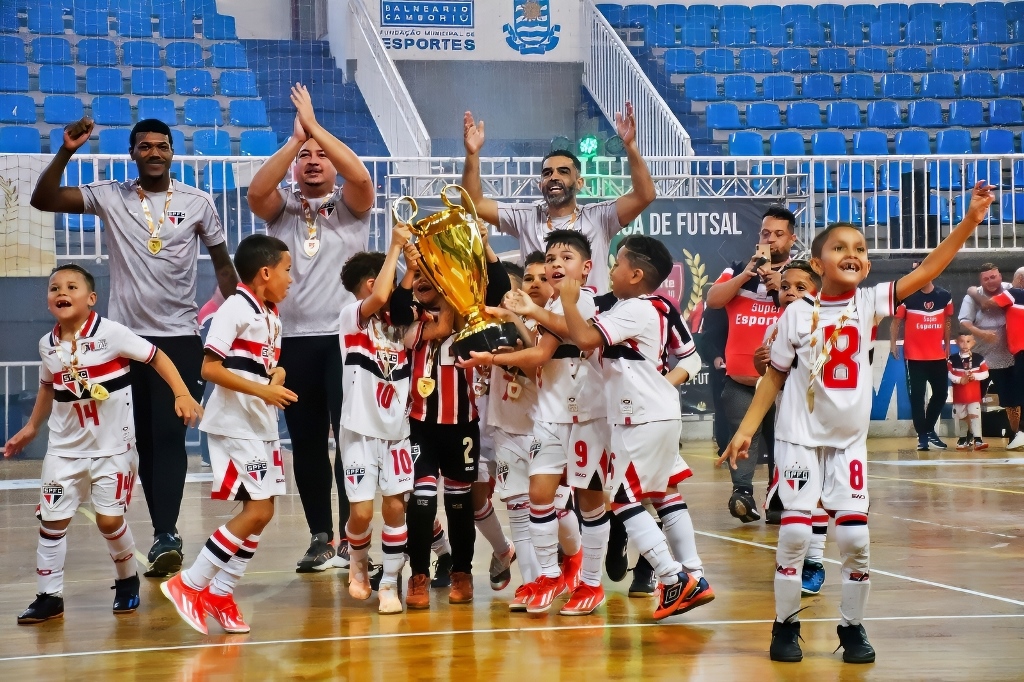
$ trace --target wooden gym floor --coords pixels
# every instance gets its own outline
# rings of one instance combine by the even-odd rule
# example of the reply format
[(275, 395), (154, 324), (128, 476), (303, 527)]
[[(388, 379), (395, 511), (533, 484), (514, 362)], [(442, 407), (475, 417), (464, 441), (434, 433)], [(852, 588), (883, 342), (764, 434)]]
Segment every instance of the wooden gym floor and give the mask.
[[(86, 514), (77, 515), (69, 535), (65, 619), (34, 626), (16, 626), (16, 615), (32, 601), (35, 590), (36, 503), (39, 462), (0, 462), (0, 680), (274, 680), (297, 679), (419, 680), (445, 679), (534, 680), (1008, 680), (1024, 678), (1024, 593), (1020, 588), (1024, 549), (1024, 460), (1004, 451), (999, 440), (981, 453), (917, 453), (910, 439), (871, 440), (872, 593), (865, 625), (879, 658), (875, 665), (849, 666), (835, 653), (840, 571), (831, 537), (826, 550), (827, 579), (821, 595), (803, 600), (803, 663), (773, 664), (767, 654), (773, 617), (772, 585), (775, 529), (758, 523), (742, 526), (724, 508), (730, 489), (727, 472), (713, 469), (710, 444), (691, 444), (682, 451), (696, 475), (683, 485), (698, 534), (698, 545), (717, 598), (713, 603), (658, 625), (651, 624), (652, 600), (627, 598), (627, 583), (605, 583), (609, 601), (591, 617), (510, 615), (506, 606), (519, 577), (501, 594), (490, 591), (486, 578), (489, 550), (481, 539), (477, 546), (476, 599), (472, 605), (448, 606), (445, 591), (434, 591), (432, 610), (385, 617), (376, 614), (376, 600), (359, 604), (349, 597), (340, 571), (298, 576), (293, 567), (309, 541), (295, 490), (283, 499), (236, 596), (253, 631), (249, 636), (200, 635), (186, 626), (159, 592), (157, 581), (143, 578), (142, 606), (134, 616), (112, 616), (111, 564), (101, 539)], [(209, 533), (232, 515), (232, 504), (208, 500), (209, 482), (187, 483), (180, 524), (189, 563)], [(148, 550), (148, 519), (140, 487), (128, 517), (142, 552)], [(371, 556), (381, 555), (376, 535)], [(198, 473), (198, 458), (190, 458), (190, 468)]]

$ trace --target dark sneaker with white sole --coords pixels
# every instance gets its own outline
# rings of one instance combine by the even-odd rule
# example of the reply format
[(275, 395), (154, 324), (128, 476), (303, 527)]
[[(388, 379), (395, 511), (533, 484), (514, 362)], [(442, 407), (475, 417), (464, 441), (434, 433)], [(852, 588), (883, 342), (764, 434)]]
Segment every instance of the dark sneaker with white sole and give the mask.
[(327, 533), (319, 533), (311, 536), (311, 543), (305, 554), (297, 563), (296, 573), (306, 573), (321, 572), (330, 568), (338, 568), (347, 567), (347, 561), (339, 557), (336, 548), (329, 542)]
[(150, 568), (144, 573), (145, 577), (162, 578), (172, 575), (180, 571), (184, 558), (182, 547), (182, 541), (180, 535), (169, 533), (160, 533), (155, 536), (153, 544), (147, 556), (147, 560)]

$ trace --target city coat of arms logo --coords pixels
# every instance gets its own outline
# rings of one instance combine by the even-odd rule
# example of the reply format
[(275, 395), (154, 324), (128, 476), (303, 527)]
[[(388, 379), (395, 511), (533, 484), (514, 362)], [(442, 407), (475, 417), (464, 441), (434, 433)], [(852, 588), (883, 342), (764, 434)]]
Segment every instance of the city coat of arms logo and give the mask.
[(507, 44), (522, 55), (543, 54), (555, 48), (559, 41), (560, 25), (551, 23), (549, 0), (513, 0), (515, 11), (513, 24), (504, 24), (504, 30)]

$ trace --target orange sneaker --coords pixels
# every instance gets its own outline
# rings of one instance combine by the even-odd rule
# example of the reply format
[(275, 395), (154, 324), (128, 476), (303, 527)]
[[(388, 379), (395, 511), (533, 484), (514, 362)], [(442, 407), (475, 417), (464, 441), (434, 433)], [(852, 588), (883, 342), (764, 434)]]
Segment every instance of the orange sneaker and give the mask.
[(571, 593), (578, 587), (580, 583), (583, 555), (583, 550), (581, 549), (576, 554), (566, 556), (562, 564), (562, 574), (564, 579), (566, 590)]
[(559, 577), (553, 578), (546, 576), (541, 576), (534, 584), (534, 593), (530, 598), (526, 610), (530, 613), (543, 613), (549, 610), (554, 599), (567, 591), (564, 577), (560, 575)]
[(358, 600), (367, 600), (371, 595), (371, 588), (370, 579), (368, 571), (367, 561), (365, 558), (362, 560), (352, 560), (350, 564), (349, 582), (348, 589), (350, 596)]
[(516, 589), (514, 598), (509, 605), (510, 612), (523, 612), (527, 610), (528, 603), (535, 590), (536, 583), (526, 583)]
[(449, 595), (449, 604), (457, 604), (470, 603), (473, 599), (473, 582), (471, 574), (463, 572), (452, 572), (451, 575), (452, 584)]
[(428, 586), (428, 576), (423, 574), (415, 574), (410, 577), (406, 594), (406, 606), (410, 609), (429, 609), (430, 605)]
[(655, 595), (658, 601), (658, 605), (655, 610), (653, 616), (656, 621), (675, 615), (679, 615), (711, 601), (715, 598), (714, 592), (703, 577), (696, 581), (691, 574), (680, 573), (678, 582), (671, 585), (665, 585), (659, 582)]
[(204, 635), (208, 634), (206, 623), (206, 614), (203, 607), (203, 595), (201, 591), (190, 588), (182, 580), (181, 573), (177, 573), (169, 580), (161, 584), (161, 591), (174, 605), (180, 617), (193, 628)]
[(577, 588), (571, 594), (569, 599), (559, 612), (561, 615), (572, 616), (589, 615), (605, 602), (605, 593), (602, 586), (592, 586), (581, 582)]
[(202, 592), (202, 602), (205, 613), (213, 617), (225, 632), (233, 634), (242, 634), (250, 632), (250, 627), (244, 622), (232, 595), (215, 595), (208, 589)]

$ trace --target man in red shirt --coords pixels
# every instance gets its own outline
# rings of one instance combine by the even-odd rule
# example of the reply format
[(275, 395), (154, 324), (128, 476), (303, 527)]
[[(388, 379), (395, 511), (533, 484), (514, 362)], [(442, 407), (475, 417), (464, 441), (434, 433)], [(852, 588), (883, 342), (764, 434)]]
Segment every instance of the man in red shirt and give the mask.
[[(914, 425), (918, 438), (918, 451), (927, 451), (932, 447), (944, 451), (947, 447), (935, 432), (935, 426), (948, 397), (947, 371), (950, 343), (951, 319), (954, 312), (951, 295), (948, 291), (929, 282), (917, 292), (908, 297), (898, 308), (892, 322), (890, 338), (892, 356), (898, 359), (897, 344), (901, 327), (906, 320), (904, 335), (904, 353), (908, 389)], [(930, 387), (931, 395), (926, 404), (926, 386)], [(913, 269), (920, 264), (914, 263)]]
[[(1012, 378), (1010, 391), (1014, 394), (1011, 404), (1018, 405), (1024, 404), (1024, 289), (1015, 287), (1003, 290), (991, 298), (993, 302), (1006, 310), (1006, 333), (1007, 345), (1014, 358), (1014, 364), (1012, 368)], [(1024, 449), (1024, 431), (1018, 419), (1015, 433), (1006, 447), (1007, 450), (1019, 450)], [(1018, 281), (1015, 275), (1014, 282)]]

